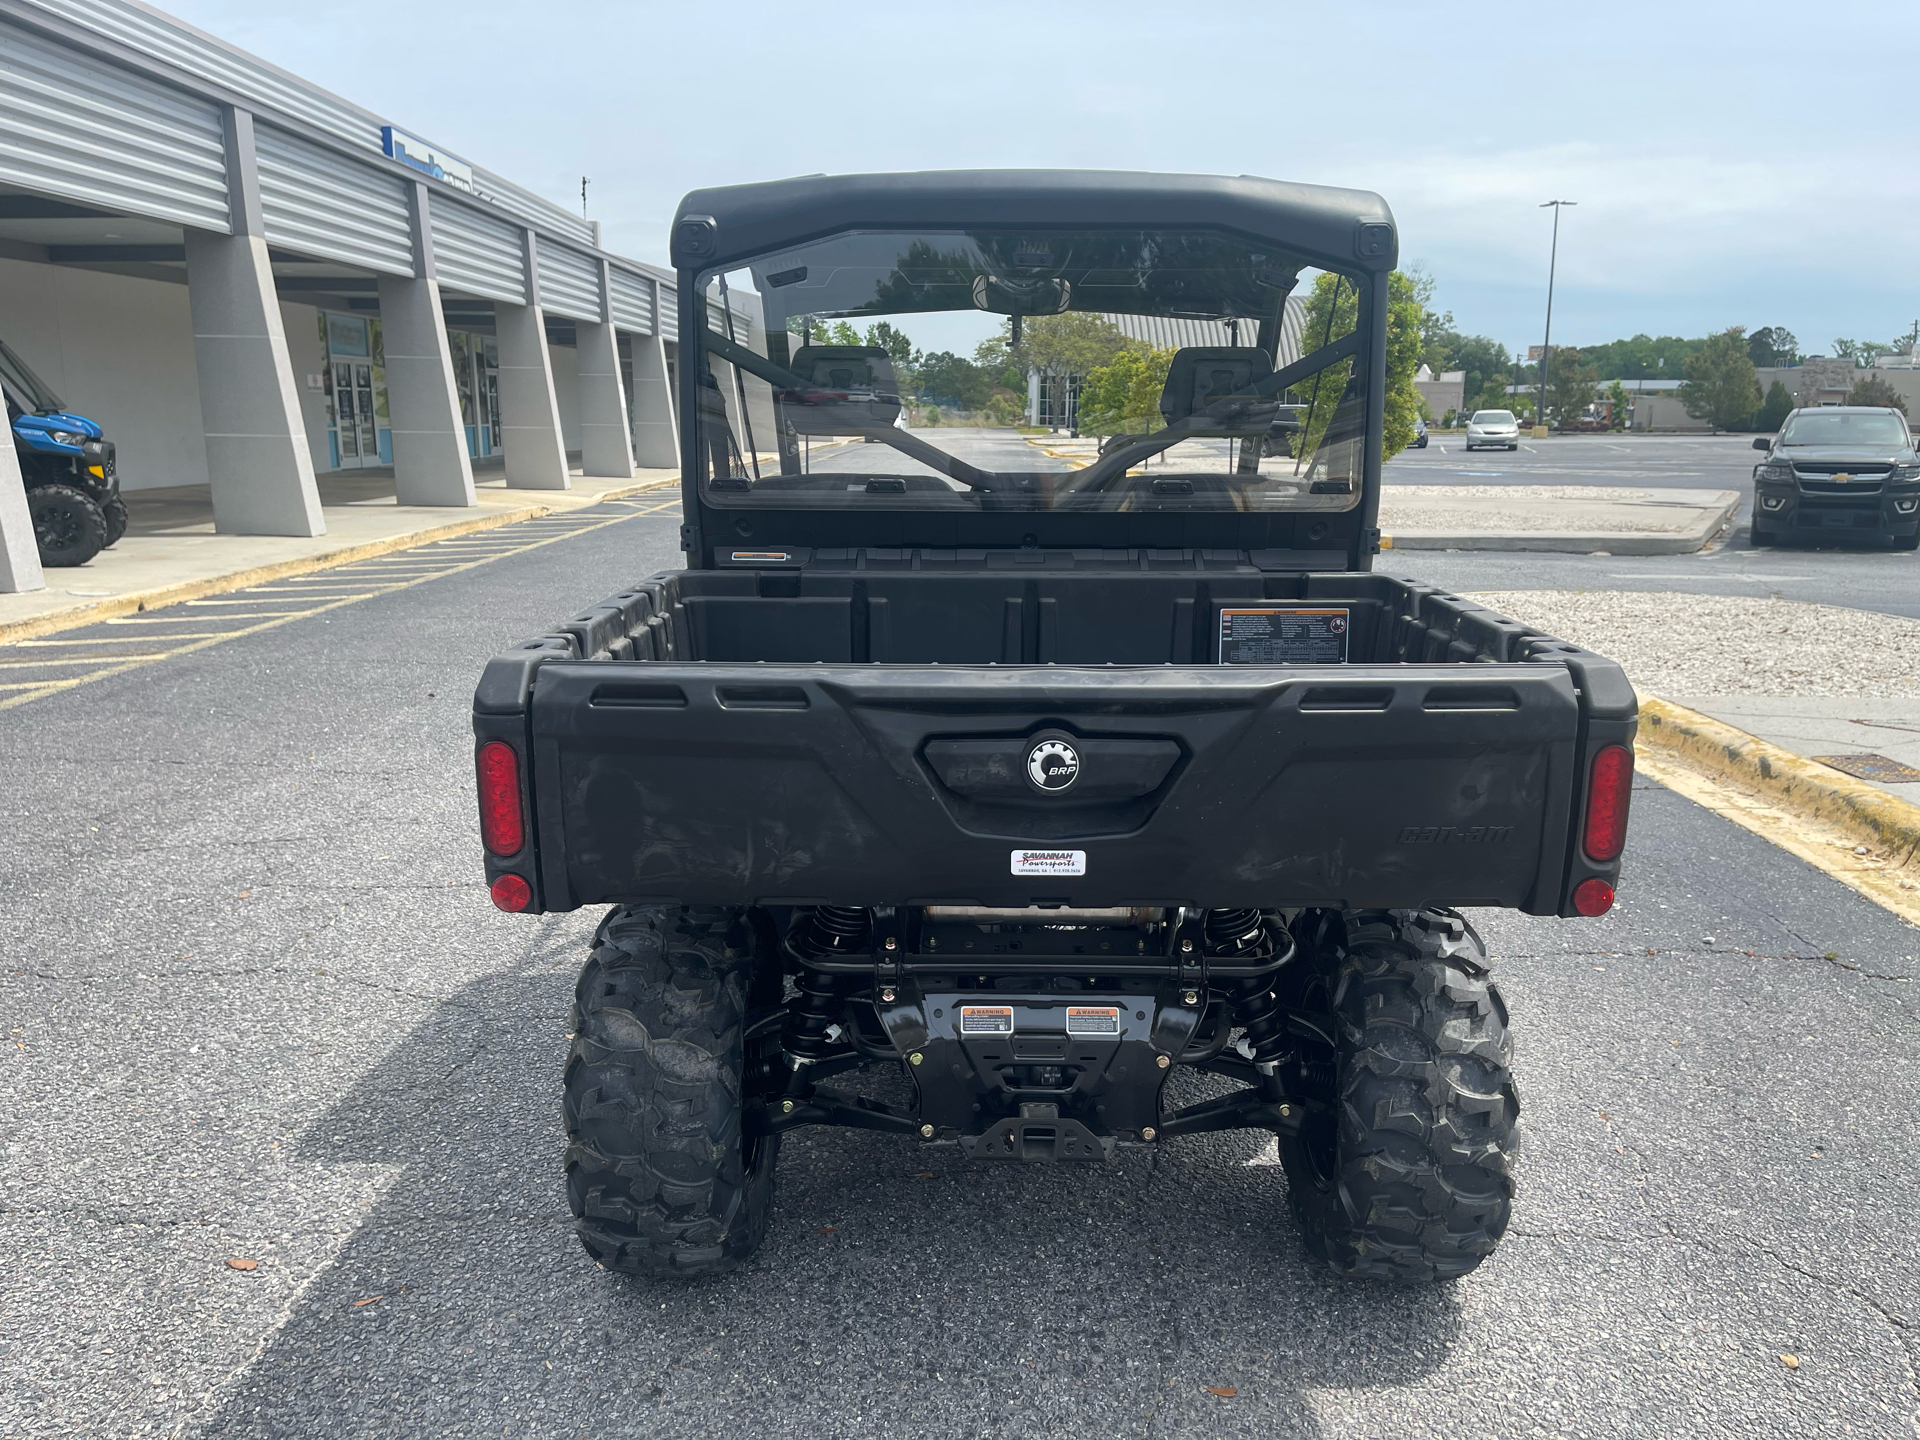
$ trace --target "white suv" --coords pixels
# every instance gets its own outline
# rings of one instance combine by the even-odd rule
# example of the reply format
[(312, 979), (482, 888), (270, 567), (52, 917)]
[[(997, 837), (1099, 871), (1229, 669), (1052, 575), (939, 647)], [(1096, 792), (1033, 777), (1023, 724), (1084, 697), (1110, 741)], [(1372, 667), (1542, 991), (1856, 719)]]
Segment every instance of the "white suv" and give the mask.
[(1516, 419), (1511, 411), (1502, 409), (1483, 409), (1475, 412), (1468, 422), (1465, 444), (1466, 451), (1484, 447), (1498, 447), (1517, 451), (1519, 444), (1519, 430)]

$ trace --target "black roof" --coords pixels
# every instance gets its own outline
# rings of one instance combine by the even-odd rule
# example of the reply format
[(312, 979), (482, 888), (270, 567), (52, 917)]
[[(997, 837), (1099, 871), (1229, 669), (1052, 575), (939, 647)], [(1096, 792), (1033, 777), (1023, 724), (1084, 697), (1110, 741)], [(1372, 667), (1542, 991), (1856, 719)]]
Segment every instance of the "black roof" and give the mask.
[(956, 170), (838, 176), (820, 175), (692, 191), (682, 202), (674, 224), (671, 256), (676, 267), (708, 269), (851, 228), (901, 229), (1072, 228), (1110, 226), (1223, 228), (1274, 241), (1328, 268), (1390, 270), (1398, 257), (1392, 213), (1381, 196), (1365, 191), (1290, 183), (1261, 178), (1085, 170)]

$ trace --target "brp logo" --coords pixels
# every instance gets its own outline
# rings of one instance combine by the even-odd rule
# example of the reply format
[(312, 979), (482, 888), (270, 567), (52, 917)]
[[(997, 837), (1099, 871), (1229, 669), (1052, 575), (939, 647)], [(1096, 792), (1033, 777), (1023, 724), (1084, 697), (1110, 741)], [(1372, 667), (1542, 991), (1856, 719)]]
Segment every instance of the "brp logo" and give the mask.
[(1079, 774), (1080, 760), (1077, 752), (1072, 745), (1061, 739), (1046, 739), (1035, 744), (1030, 751), (1027, 760), (1027, 771), (1030, 781), (1040, 790), (1051, 793), (1057, 793), (1071, 786)]

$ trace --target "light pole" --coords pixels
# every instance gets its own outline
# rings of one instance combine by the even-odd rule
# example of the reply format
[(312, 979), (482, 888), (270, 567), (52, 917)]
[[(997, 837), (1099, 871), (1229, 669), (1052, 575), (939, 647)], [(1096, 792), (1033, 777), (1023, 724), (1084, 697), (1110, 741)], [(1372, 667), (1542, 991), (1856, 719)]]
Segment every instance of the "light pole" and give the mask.
[(1579, 202), (1556, 199), (1544, 203), (1537, 208), (1551, 208), (1555, 210), (1550, 264), (1549, 285), (1547, 300), (1545, 333), (1543, 341), (1539, 391), (1540, 395), (1535, 429), (1540, 434), (1545, 434), (1546, 410), (1545, 398), (1548, 366), (1550, 362), (1551, 314), (1555, 272), (1557, 265), (1557, 233), (1561, 207), (1575, 205)]

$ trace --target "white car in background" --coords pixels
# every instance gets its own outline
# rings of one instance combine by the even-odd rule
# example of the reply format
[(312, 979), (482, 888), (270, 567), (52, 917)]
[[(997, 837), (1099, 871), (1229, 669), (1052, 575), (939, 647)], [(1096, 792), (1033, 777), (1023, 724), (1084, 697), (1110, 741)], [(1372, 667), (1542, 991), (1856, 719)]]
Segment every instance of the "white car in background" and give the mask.
[(1516, 418), (1511, 411), (1502, 409), (1485, 409), (1474, 412), (1468, 422), (1464, 449), (1469, 450), (1484, 447), (1497, 447), (1517, 451), (1519, 444), (1519, 429)]

